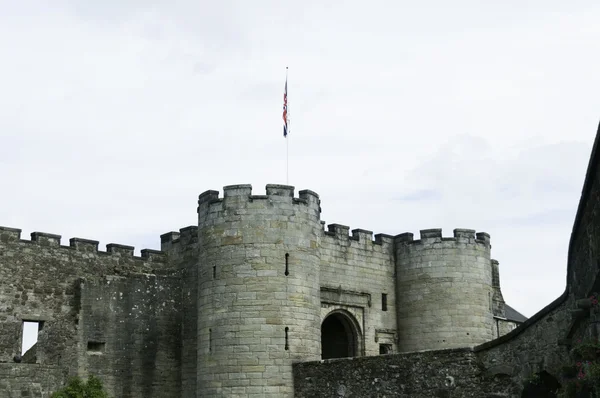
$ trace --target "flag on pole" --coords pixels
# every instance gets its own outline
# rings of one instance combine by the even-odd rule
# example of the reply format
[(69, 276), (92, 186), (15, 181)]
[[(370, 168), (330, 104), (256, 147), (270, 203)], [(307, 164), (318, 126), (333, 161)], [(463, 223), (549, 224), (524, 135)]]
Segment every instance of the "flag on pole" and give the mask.
[(284, 120), (283, 133), (284, 137), (287, 137), (288, 131), (288, 118), (287, 113), (288, 109), (287, 100), (287, 75), (286, 73), (286, 78), (284, 94), (283, 99), (283, 122)]

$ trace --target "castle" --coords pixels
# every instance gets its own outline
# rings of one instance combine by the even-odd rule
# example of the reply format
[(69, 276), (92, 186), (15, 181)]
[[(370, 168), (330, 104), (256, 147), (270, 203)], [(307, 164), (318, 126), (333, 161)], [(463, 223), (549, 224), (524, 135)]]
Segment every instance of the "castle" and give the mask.
[[(254, 195), (250, 185), (224, 186), (222, 199), (217, 191), (206, 191), (198, 197), (198, 224), (161, 235), (161, 251), (144, 249), (138, 258), (131, 246), (108, 244), (105, 251), (98, 251), (98, 241), (71, 237), (68, 247), (61, 245), (61, 236), (34, 231), (30, 240), (22, 240), (19, 229), (0, 227), (0, 396), (17, 396), (15, 390), (43, 398), (61, 386), (69, 375), (98, 375), (114, 397), (293, 397), (293, 363), (326, 359), (473, 347), (509, 333), (527, 319), (504, 303), (500, 287), (498, 262), (490, 257), (490, 235), (467, 229), (455, 229), (452, 237), (443, 237), (440, 229), (421, 230), (418, 240), (410, 232), (392, 236), (354, 228), (321, 222), (321, 203), (317, 193), (302, 189), (295, 198), (294, 186), (266, 185), (266, 195)], [(38, 342), (27, 352), (21, 353), (23, 322), (38, 324)]]

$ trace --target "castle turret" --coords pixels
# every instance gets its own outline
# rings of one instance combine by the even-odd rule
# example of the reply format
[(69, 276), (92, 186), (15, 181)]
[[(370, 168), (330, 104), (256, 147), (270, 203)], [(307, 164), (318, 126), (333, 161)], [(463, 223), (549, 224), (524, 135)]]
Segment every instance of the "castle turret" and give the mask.
[(493, 290), (492, 301), (492, 305), (493, 315), (497, 317), (505, 318), (505, 302), (502, 294), (500, 285), (499, 268), (499, 262), (494, 259), (491, 260), (492, 274), (492, 286)]
[(455, 229), (453, 238), (443, 238), (441, 229), (420, 230), (421, 240), (413, 240), (413, 234), (407, 233), (395, 236), (396, 252), (398, 344), (400, 352), (473, 346), (492, 340), (492, 278), (490, 254), (490, 236), (486, 233), (477, 233), (473, 230), (463, 229)]
[(198, 397), (244, 397), (255, 394), (264, 397), (293, 397), (292, 360), (320, 360), (319, 244), (322, 232), (317, 194), (310, 191), (299, 191), (300, 198), (294, 198), (294, 187), (279, 185), (266, 185), (266, 195), (252, 195), (251, 185), (224, 186), (224, 197), (220, 199), (217, 191), (207, 191), (200, 195), (198, 211), (199, 277), (198, 334)]

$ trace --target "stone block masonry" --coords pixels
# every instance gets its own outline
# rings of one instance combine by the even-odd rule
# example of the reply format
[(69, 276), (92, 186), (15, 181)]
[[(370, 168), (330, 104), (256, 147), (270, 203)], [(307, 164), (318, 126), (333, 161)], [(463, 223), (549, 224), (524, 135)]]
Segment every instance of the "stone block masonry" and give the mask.
[(115, 396), (122, 397), (147, 397), (164, 395), (177, 396), (181, 393), (181, 358), (182, 328), (180, 278), (176, 276), (161, 276), (147, 274), (125, 277), (117, 276), (89, 279), (82, 283), (81, 290), (82, 315), (79, 323), (81, 350), (87, 353), (80, 356), (79, 369), (100, 377)]
[(39, 364), (20, 364), (17, 366), (13, 363), (0, 363), (0, 397), (5, 398), (21, 398), (25, 397), (32, 398), (45, 398), (62, 386), (64, 377), (64, 369), (59, 366), (47, 366)]
[(376, 356), (359, 358), (330, 360), (318, 362), (307, 362), (294, 364), (295, 398), (332, 397), (348, 398), (395, 397), (414, 398), (451, 397), (455, 398), (490, 397), (517, 397), (520, 388), (519, 384), (503, 377), (488, 376), (481, 366), (472, 350), (463, 348), (415, 353)]
[(492, 303), (492, 265), (490, 255), (490, 236), (486, 233), (477, 233), (473, 230), (463, 229), (455, 229), (453, 238), (443, 238), (441, 229), (421, 230), (421, 240), (414, 241), (411, 234), (398, 235), (395, 239), (397, 284), (398, 330), (403, 332), (399, 340), (399, 351), (406, 352), (427, 349), (438, 349), (474, 346), (492, 339), (493, 312)]
[(249, 185), (225, 186), (223, 199), (219, 199), (214, 191), (208, 191), (199, 197), (199, 245), (198, 386), (197, 397), (292, 397), (293, 392), (291, 363), (296, 360), (318, 359), (320, 355), (319, 253), (318, 248), (321, 236), (321, 226), (319, 221), (318, 196), (310, 191), (300, 191), (300, 198), (294, 198), (294, 187), (267, 184), (267, 195), (253, 196)]

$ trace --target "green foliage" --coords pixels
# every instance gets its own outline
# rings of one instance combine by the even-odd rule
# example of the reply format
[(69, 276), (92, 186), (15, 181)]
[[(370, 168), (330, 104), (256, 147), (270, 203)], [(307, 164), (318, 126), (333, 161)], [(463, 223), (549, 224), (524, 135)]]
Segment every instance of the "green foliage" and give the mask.
[(558, 398), (587, 397), (600, 398), (600, 365), (598, 359), (600, 352), (600, 344), (596, 342), (584, 342), (578, 341), (578, 344), (571, 351), (571, 355), (577, 362), (573, 365), (568, 365), (563, 367), (562, 376), (563, 374), (562, 387), (558, 393)]
[(94, 376), (90, 375), (87, 382), (78, 377), (72, 378), (66, 386), (60, 390), (52, 394), (49, 398), (109, 398), (108, 394), (104, 389), (101, 380)]
[(526, 384), (539, 385), (537, 384), (541, 383), (540, 377), (538, 373), (533, 373), (523, 382)]

